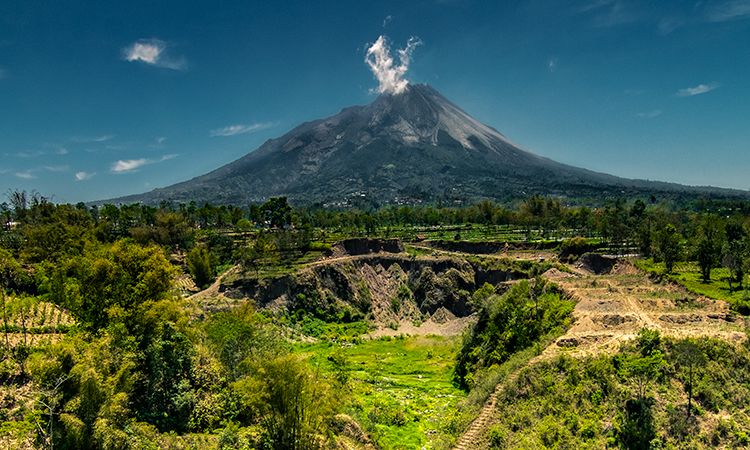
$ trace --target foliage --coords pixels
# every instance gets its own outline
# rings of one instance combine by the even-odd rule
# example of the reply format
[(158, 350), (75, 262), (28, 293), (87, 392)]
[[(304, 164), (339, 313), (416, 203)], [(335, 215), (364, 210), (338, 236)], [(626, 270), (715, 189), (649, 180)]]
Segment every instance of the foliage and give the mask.
[(671, 273), (675, 263), (679, 258), (680, 254), (680, 242), (681, 238), (675, 226), (671, 224), (667, 224), (655, 233), (654, 244), (654, 252), (664, 264), (667, 273)]
[(264, 430), (262, 441), (264, 445), (273, 448), (295, 450), (321, 449), (329, 447), (325, 444), (329, 437), (325, 435), (326, 423), (335, 415), (336, 407), (335, 396), (325, 381), (315, 372), (309, 369), (299, 357), (291, 355), (275, 359), (263, 365), (261, 381), (264, 394), (262, 400), (262, 422)]
[(512, 354), (531, 346), (540, 338), (554, 329), (567, 326), (574, 305), (573, 301), (564, 299), (556, 287), (539, 278), (530, 282), (525, 280), (516, 284), (507, 292), (501, 296), (492, 294), (488, 296), (486, 286), (475, 297), (475, 301), (481, 301), (477, 322), (464, 337), (463, 345), (456, 362), (455, 379), (460, 386), (467, 388), (474, 384), (474, 375), (478, 370), (506, 361)]
[[(553, 360), (540, 362), (523, 370), (516, 378), (507, 381), (497, 400), (497, 416), (503, 420), (493, 426), (488, 435), (497, 448), (608, 448), (617, 447), (629, 449), (670, 448), (736, 448), (744, 446), (750, 427), (749, 416), (750, 381), (742, 374), (750, 368), (750, 353), (746, 345), (739, 345), (711, 339), (685, 341), (661, 338), (656, 341), (650, 339), (650, 355), (662, 354), (663, 359), (660, 368), (650, 374), (664, 379), (657, 385), (647, 385), (641, 395), (628, 370), (623, 369), (625, 362), (645, 359), (643, 341), (623, 346), (616, 354), (574, 359), (563, 355)], [(687, 417), (688, 385), (687, 368), (683, 353), (685, 345), (689, 345), (694, 357), (692, 361), (695, 416)]]
[[(127, 240), (119, 240), (115, 244), (87, 247), (81, 256), (63, 260), (57, 265), (42, 265), (40, 277), (42, 289), (50, 300), (69, 309), (83, 327), (93, 330), (100, 329), (108, 324), (112, 315), (121, 314), (125, 322), (130, 322), (128, 317), (137, 315), (140, 308), (148, 301), (155, 301), (167, 298), (171, 288), (175, 271), (160, 248), (153, 246), (144, 247)], [(128, 323), (131, 328), (134, 324)]]
[(215, 265), (211, 254), (208, 249), (202, 246), (197, 246), (190, 250), (187, 255), (187, 263), (188, 269), (196, 285), (201, 288), (205, 288), (213, 279), (215, 275)]
[(310, 358), (311, 363), (325, 375), (330, 376), (335, 381), (340, 377), (346, 378), (342, 409), (358, 421), (377, 446), (384, 449), (421, 448), (449, 448), (454, 430), (450, 427), (457, 403), (466, 395), (454, 386), (451, 380), (451, 372), (457, 349), (456, 338), (432, 336), (422, 337), (407, 337), (403, 337), (362, 340), (344, 344), (328, 342), (312, 344), (298, 344), (297, 351)]

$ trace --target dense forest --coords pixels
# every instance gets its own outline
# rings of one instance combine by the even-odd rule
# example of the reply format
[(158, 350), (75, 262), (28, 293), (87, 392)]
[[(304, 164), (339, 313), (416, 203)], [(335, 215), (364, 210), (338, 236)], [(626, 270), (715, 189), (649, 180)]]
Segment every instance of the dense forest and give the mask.
[[(750, 312), (746, 275), (750, 261), (750, 204), (706, 201), (678, 207), (651, 199), (622, 200), (598, 207), (566, 206), (559, 199), (532, 197), (514, 206), (485, 202), (466, 207), (406, 206), (373, 210), (292, 208), (283, 197), (247, 207), (205, 205), (57, 205), (38, 195), (15, 191), (0, 206), (0, 291), (3, 330), (0, 369), (2, 435), (18, 448), (101, 449), (142, 448), (259, 448), (292, 449), (332, 448), (342, 430), (360, 426), (346, 415), (347, 361), (332, 353), (323, 370), (294, 348), (301, 339), (320, 338), (327, 324), (350, 324), (328, 338), (337, 343), (367, 330), (363, 315), (316, 314), (315, 310), (278, 312), (258, 309), (250, 302), (222, 311), (205, 311), (175, 287), (177, 277), (188, 275), (198, 289), (207, 287), (233, 265), (258, 278), (292, 270), (310, 258), (328, 254), (339, 239), (357, 236), (399, 238), (405, 241), (500, 242), (554, 250), (563, 261), (593, 250), (612, 255), (639, 255), (641, 268), (660, 278), (680, 280), (699, 291), (720, 290), (738, 313)], [(456, 354), (451, 376), (455, 386), (467, 392), (480, 385), (490, 366), (500, 365), (568, 326), (574, 304), (550, 282), (532, 277), (502, 294), (489, 285), (469, 294), (477, 319)], [(570, 401), (565, 386), (589, 383), (592, 371), (606, 366), (603, 379), (597, 379), (601, 405), (616, 409), (620, 403), (605, 403), (614, 398), (629, 400), (620, 434), (586, 431), (596, 443), (611, 439), (628, 448), (646, 448), (641, 443), (655, 439), (655, 433), (643, 435), (651, 400), (643, 386), (634, 401), (618, 393), (642, 372), (651, 380), (684, 379), (684, 365), (677, 365), (681, 342), (645, 337), (613, 359), (566, 361), (538, 368), (548, 385), (531, 382), (531, 374), (517, 381), (520, 399), (538, 395), (558, 403)], [(720, 343), (700, 344), (700, 376), (712, 371), (705, 361), (729, 358)], [(716, 401), (713, 380), (690, 395), (701, 409)], [(498, 426), (492, 432), (498, 448), (518, 437), (518, 428)], [(744, 352), (725, 369), (732, 378), (747, 365)], [(372, 431), (381, 423), (398, 423), (400, 415), (373, 416)], [(748, 383), (737, 379), (739, 390), (727, 401), (740, 402)], [(455, 436), (466, 423), (456, 418), (445, 433)], [(746, 441), (739, 428), (731, 428), (736, 445)], [(578, 378), (556, 378), (561, 371), (583, 374)], [(700, 274), (690, 279), (688, 265)], [(547, 443), (564, 442), (557, 434)]]

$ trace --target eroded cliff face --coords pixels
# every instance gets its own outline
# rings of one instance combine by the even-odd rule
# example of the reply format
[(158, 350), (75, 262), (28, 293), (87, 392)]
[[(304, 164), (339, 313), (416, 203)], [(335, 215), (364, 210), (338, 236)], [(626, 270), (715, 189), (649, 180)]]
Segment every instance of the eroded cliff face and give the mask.
[(381, 324), (407, 319), (440, 321), (446, 318), (469, 316), (473, 311), (469, 301), (473, 292), (486, 282), (495, 285), (529, 276), (520, 269), (485, 269), (462, 259), (429, 257), (413, 258), (406, 255), (381, 255), (365, 255), (316, 264), (303, 269), (295, 274), (272, 279), (239, 278), (221, 285), (225, 296), (236, 299), (251, 299), (260, 307), (292, 312), (302, 310), (325, 320), (351, 321), (365, 318)]

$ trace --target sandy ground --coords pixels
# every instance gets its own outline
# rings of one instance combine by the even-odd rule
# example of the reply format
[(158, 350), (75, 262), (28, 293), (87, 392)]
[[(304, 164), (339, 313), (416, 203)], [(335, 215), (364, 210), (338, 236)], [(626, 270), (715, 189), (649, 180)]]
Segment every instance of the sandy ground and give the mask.
[(397, 328), (381, 327), (370, 333), (368, 337), (373, 339), (386, 336), (394, 337), (399, 335), (416, 336), (436, 335), (437, 336), (455, 336), (460, 335), (472, 324), (476, 321), (476, 315), (466, 317), (450, 319), (444, 322), (439, 323), (429, 319), (420, 324), (416, 324), (407, 320), (400, 321)]

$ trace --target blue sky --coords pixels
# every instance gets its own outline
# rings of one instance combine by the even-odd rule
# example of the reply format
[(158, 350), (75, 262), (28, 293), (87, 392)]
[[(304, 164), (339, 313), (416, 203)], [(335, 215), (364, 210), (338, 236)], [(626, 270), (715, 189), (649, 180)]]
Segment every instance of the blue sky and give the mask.
[(0, 194), (10, 189), (35, 190), (60, 202), (87, 201), (146, 191), (197, 176), (235, 159), (302, 122), (334, 114), (344, 107), (373, 101), (378, 84), (364, 61), (367, 47), (385, 34), (394, 49), (404, 47), (411, 36), (420, 38), (406, 76), (412, 82), (429, 83), (468, 112), (528, 150), (563, 162), (621, 176), (750, 189), (750, 0), (676, 1), (631, 1), (609, 0), (498, 2), (459, 0), (393, 2), (343, 1), (259, 2), (19, 1), (0, 2)]

